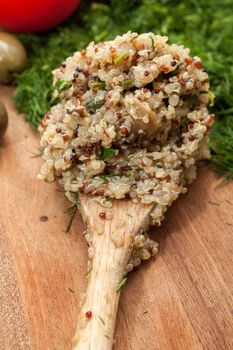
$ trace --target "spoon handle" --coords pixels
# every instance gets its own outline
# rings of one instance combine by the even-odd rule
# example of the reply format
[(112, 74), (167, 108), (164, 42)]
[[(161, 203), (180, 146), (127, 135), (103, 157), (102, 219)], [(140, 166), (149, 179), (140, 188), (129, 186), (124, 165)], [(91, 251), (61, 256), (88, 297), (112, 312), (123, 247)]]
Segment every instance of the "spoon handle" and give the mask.
[(80, 312), (76, 333), (74, 339), (74, 350), (109, 350), (112, 348), (116, 315), (120, 293), (121, 292), (116, 290), (123, 276), (125, 266), (127, 263), (129, 255), (129, 247), (122, 247), (116, 248), (111, 239), (111, 235), (108, 231), (93, 240), (94, 257), (92, 261), (92, 267), (89, 276), (89, 280), (86, 294), (86, 298)]
[[(86, 294), (86, 298), (80, 312), (77, 328), (73, 342), (73, 350), (112, 350), (115, 323), (120, 292), (119, 287), (124, 275), (125, 268), (129, 260), (133, 246), (132, 243), (135, 235), (142, 229), (146, 229), (150, 220), (150, 215), (153, 205), (147, 205), (139, 203), (134, 203), (129, 200), (113, 200), (111, 208), (105, 209), (90, 196), (86, 195), (80, 195), (80, 209), (84, 222), (87, 227), (88, 240), (91, 252), (89, 256), (92, 268), (89, 274), (89, 281)], [(107, 210), (106, 216), (100, 214)]]

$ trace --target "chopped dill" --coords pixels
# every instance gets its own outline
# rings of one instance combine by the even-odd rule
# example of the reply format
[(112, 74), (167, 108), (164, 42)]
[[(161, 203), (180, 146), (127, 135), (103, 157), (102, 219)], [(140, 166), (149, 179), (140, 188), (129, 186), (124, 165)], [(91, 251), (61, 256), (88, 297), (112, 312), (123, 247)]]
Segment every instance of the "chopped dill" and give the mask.
[(132, 83), (132, 80), (130, 79), (126, 79), (121, 82), (121, 86), (125, 89), (129, 87)]
[(68, 223), (67, 227), (65, 231), (65, 233), (68, 233), (70, 230), (74, 219), (78, 208), (78, 205), (77, 204), (73, 204), (73, 205), (69, 207), (66, 211), (67, 214), (70, 215), (70, 219)]
[(100, 158), (105, 159), (116, 155), (116, 150), (112, 148), (103, 148), (102, 152), (99, 155)]
[(116, 289), (116, 292), (118, 292), (122, 290), (122, 289), (125, 285), (127, 281), (127, 277), (123, 277), (119, 284), (118, 285)]
[(84, 275), (85, 276), (89, 276), (89, 275), (91, 272), (93, 268), (92, 266)]
[(60, 91), (60, 92), (63, 91), (67, 90), (72, 84), (70, 81), (65, 81), (61, 79), (58, 79), (53, 87), (53, 92), (56, 89)]
[(102, 325), (105, 325), (105, 323), (102, 317), (100, 315), (99, 317), (100, 321), (104, 324)]
[(93, 99), (93, 98), (91, 99), (86, 101), (84, 105), (85, 105), (85, 106), (88, 111), (92, 109), (95, 111), (98, 109), (99, 109), (105, 104), (105, 100), (101, 100)]
[(98, 87), (102, 89), (105, 89), (106, 85), (106, 83), (104, 82), (90, 82), (89, 85), (91, 88), (96, 87)]
[(128, 52), (130, 51), (127, 50), (123, 51), (121, 55), (120, 55), (115, 58), (114, 59), (114, 64), (117, 64), (121, 62), (124, 58), (126, 56), (130, 53)]
[(154, 39), (151, 35), (150, 37), (152, 44), (152, 50), (154, 51), (155, 50), (155, 46)]
[(121, 177), (125, 176), (126, 177), (130, 177), (131, 175), (130, 173), (128, 174), (112, 173), (108, 174), (104, 174), (98, 175), (96, 177), (100, 178), (106, 182), (109, 181), (109, 178), (117, 176)]
[(109, 179), (110, 178), (115, 176), (119, 176), (119, 174), (115, 173), (111, 173), (109, 174), (104, 174), (96, 176), (98, 177), (105, 181), (106, 183)]

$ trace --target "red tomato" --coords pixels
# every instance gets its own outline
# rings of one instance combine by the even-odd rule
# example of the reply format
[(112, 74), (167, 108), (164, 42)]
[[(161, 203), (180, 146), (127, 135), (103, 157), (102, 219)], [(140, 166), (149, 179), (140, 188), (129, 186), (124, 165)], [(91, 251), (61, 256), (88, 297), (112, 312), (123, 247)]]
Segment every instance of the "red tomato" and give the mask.
[(32, 32), (43, 31), (54, 27), (63, 21), (71, 15), (80, 1), (81, 0), (0, 0), (0, 28), (5, 28), (13, 31), (22, 32)]

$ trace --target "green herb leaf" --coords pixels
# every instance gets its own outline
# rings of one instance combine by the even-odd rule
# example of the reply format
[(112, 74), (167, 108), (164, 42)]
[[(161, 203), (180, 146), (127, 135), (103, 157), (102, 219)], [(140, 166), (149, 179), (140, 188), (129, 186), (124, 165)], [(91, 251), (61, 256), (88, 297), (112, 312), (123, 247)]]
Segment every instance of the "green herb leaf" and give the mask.
[(60, 100), (59, 96), (52, 95), (50, 102), (51, 106), (58, 104), (60, 101)]
[(116, 292), (119, 292), (125, 285), (127, 281), (127, 277), (123, 277), (116, 289)]
[(213, 92), (209, 90), (208, 92), (209, 96), (210, 104), (209, 103), (210, 107), (214, 106), (215, 98), (215, 96)]
[(84, 275), (85, 276), (89, 276), (89, 275), (91, 272), (93, 268), (92, 266)]
[(109, 179), (109, 178), (117, 176), (120, 177), (126, 176), (124, 177), (129, 177), (132, 175), (130, 174), (126, 174), (120, 173), (122, 174), (118, 173), (112, 173), (108, 174), (104, 174), (98, 175), (96, 176), (102, 179), (107, 182)]
[(60, 79), (59, 78), (53, 86), (52, 85), (51, 92), (52, 94), (50, 103), (52, 104), (50, 105), (54, 105), (60, 102), (60, 100), (59, 93), (68, 89), (72, 84), (71, 82), (65, 81)]
[(212, 131), (209, 145), (212, 152), (212, 156), (211, 161), (216, 165), (219, 170), (221, 175), (223, 175), (225, 180), (233, 178), (233, 116), (229, 116), (222, 120), (220, 119), (216, 119)]
[(100, 155), (100, 158), (105, 159), (116, 155), (116, 150), (112, 148), (103, 148), (103, 149)]
[(108, 181), (109, 178), (116, 176), (118, 176), (118, 174), (114, 173), (110, 173), (112, 174), (104, 174), (96, 176), (98, 177), (104, 180), (104, 181)]
[(72, 83), (72, 82), (59, 79), (55, 82), (54, 87), (54, 89), (56, 89), (60, 91), (60, 92), (63, 91), (64, 91), (71, 87)]
[(101, 316), (99, 316), (100, 321), (104, 324), (102, 325), (105, 325), (105, 322)]
[(76, 204), (72, 205), (72, 206), (68, 208), (66, 212), (71, 216), (66, 229), (65, 232), (66, 233), (68, 233), (70, 230), (74, 219), (78, 208), (78, 206), (79, 205)]
[(117, 64), (121, 62), (125, 56), (129, 54), (129, 52), (130, 51), (126, 50), (124, 51), (118, 56), (114, 58), (114, 64)]
[(89, 86), (93, 88), (94, 87), (98, 87), (102, 89), (105, 89), (106, 85), (106, 83), (104, 82), (91, 82), (90, 81)]
[(153, 52), (155, 49), (155, 45), (154, 38), (151, 36), (150, 36), (152, 44), (152, 48)]
[(94, 99), (87, 100), (84, 104), (86, 108), (88, 111), (92, 109), (95, 111), (98, 109), (99, 109), (104, 105), (106, 101), (104, 100), (99, 100), (92, 98)]
[(121, 84), (121, 85), (124, 89), (129, 87), (133, 82), (131, 79), (126, 79), (122, 81)]

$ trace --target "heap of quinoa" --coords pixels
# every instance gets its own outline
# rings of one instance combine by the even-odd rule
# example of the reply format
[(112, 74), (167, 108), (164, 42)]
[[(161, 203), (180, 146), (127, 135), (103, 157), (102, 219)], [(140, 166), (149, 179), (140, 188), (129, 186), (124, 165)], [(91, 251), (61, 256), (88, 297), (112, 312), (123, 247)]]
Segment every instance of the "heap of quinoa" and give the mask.
[(151, 214), (151, 224), (160, 225), (166, 210), (178, 196), (186, 191), (186, 185), (192, 182), (196, 175), (197, 160), (210, 157), (207, 147), (208, 136), (214, 117), (208, 113), (207, 105), (212, 95), (209, 89), (209, 80), (199, 57), (190, 57), (190, 50), (180, 45), (166, 43), (169, 38), (151, 33), (140, 34), (129, 32), (108, 42), (90, 43), (87, 48), (66, 59), (53, 73), (53, 99), (56, 103), (43, 119), (40, 125), (43, 163), (38, 177), (52, 183), (56, 178), (63, 185), (67, 197), (72, 201), (76, 201), (79, 193), (90, 193), (105, 206), (110, 207), (112, 198), (120, 199), (127, 198), (149, 204), (154, 203), (154, 209)]

